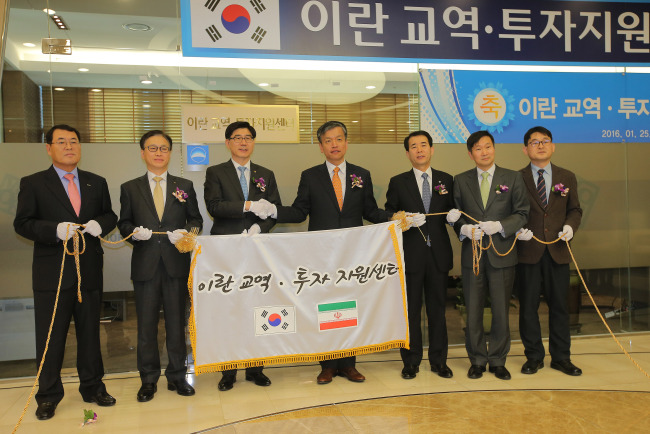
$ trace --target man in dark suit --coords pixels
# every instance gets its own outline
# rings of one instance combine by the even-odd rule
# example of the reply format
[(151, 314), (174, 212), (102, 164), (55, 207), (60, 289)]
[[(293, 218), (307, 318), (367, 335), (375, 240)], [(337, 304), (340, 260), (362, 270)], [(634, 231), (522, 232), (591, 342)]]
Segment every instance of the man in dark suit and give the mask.
[(115, 226), (117, 217), (112, 210), (108, 188), (105, 179), (95, 174), (78, 169), (77, 165), (81, 157), (80, 135), (76, 129), (67, 125), (55, 125), (46, 134), (46, 149), (52, 160), (50, 168), (21, 179), (14, 228), (18, 234), (34, 242), (33, 268), (32, 279), (33, 283), (37, 363), (42, 361), (55, 303), (65, 241), (69, 250), (73, 252), (72, 234), (77, 227), (84, 225), (85, 252), (79, 256), (82, 302), (77, 299), (78, 278), (73, 256), (66, 256), (56, 314), (36, 396), (38, 407), (35, 414), (39, 420), (51, 419), (64, 394), (60, 375), (69, 325), (73, 316), (77, 339), (77, 367), (80, 383), (79, 390), (85, 402), (94, 402), (101, 406), (113, 406), (116, 401), (107, 391), (103, 381), (104, 369), (101, 355), (99, 325), (103, 284), (103, 250), (98, 236), (106, 236)]
[[(263, 206), (260, 215), (275, 218), (281, 223), (301, 223), (309, 216), (308, 231), (336, 229), (363, 226), (363, 218), (373, 223), (387, 222), (394, 214), (378, 208), (374, 197), (370, 171), (345, 161), (347, 146), (347, 128), (343, 123), (336, 121), (328, 121), (316, 131), (320, 149), (325, 156), (326, 162), (302, 172), (296, 198), (291, 206)], [(361, 382), (366, 379), (355, 367), (356, 357), (346, 357), (338, 359), (321, 361), (322, 370), (317, 379), (318, 384), (329, 384), (337, 374), (355, 382)]]
[(400, 349), (403, 364), (402, 378), (411, 379), (416, 377), (423, 354), (421, 323), (421, 315), (423, 296), (427, 312), (429, 339), (429, 348), (428, 353), (431, 370), (444, 378), (452, 378), (453, 372), (446, 364), (448, 349), (448, 340), (445, 313), (448, 271), (453, 267), (453, 254), (445, 221), (455, 222), (461, 214), (453, 208), (453, 177), (447, 173), (431, 168), (430, 163), (434, 152), (431, 135), (425, 131), (416, 131), (409, 134), (404, 140), (406, 155), (414, 168), (391, 178), (386, 195), (386, 210), (394, 212), (401, 210), (412, 213), (424, 214), (450, 212), (449, 216), (429, 216), (419, 230), (406, 231), (403, 235), (403, 241), (410, 339), (410, 349)]
[[(142, 403), (153, 399), (161, 372), (160, 358), (157, 338), (160, 306), (164, 312), (168, 363), (165, 373), (169, 389), (183, 396), (194, 396), (195, 390), (186, 380), (185, 308), (190, 262), (190, 253), (180, 253), (174, 245), (192, 228), (201, 230), (203, 221), (199, 211), (196, 194), (191, 181), (167, 173), (172, 147), (172, 139), (159, 129), (145, 133), (140, 140), (141, 156), (147, 167), (147, 174), (122, 184), (120, 196), (121, 207), (118, 227), (123, 237), (135, 233), (128, 241), (133, 245), (131, 264), (131, 278), (133, 282), (136, 301), (138, 331), (137, 364), (142, 384), (137, 394), (137, 400)], [(153, 235), (154, 231), (167, 233)]]
[[(231, 153), (231, 159), (218, 165), (208, 168), (204, 188), (204, 196), (207, 209), (214, 221), (211, 231), (211, 235), (238, 234), (242, 233), (250, 235), (269, 232), (275, 224), (275, 219), (262, 220), (252, 212), (260, 207), (259, 200), (264, 199), (273, 204), (282, 205), (273, 171), (249, 161), (255, 146), (256, 131), (248, 122), (238, 121), (229, 125), (225, 132), (226, 145)], [(261, 386), (269, 386), (272, 381), (262, 372), (264, 366), (246, 367), (245, 379)], [(231, 390), (236, 380), (237, 369), (223, 371), (218, 387), (222, 391)]]
[[(499, 256), (488, 246), (490, 241), (487, 236), (491, 236), (493, 246), (501, 253), (507, 252), (514, 242), (516, 233), (528, 221), (529, 205), (521, 173), (499, 167), (494, 164), (495, 156), (494, 138), (488, 131), (479, 131), (470, 135), (467, 141), (468, 154), (477, 167), (454, 177), (454, 199), (456, 207), (481, 223), (461, 216), (454, 226), (462, 243), (461, 259), (464, 294), (467, 308), (466, 347), (471, 364), (467, 377), (474, 379), (481, 377), (487, 363), (497, 378), (506, 380), (512, 377), (505, 366), (506, 358), (510, 348), (509, 307), (517, 261), (516, 247), (507, 255)], [(483, 328), (483, 315), (486, 296), (491, 297), (492, 322), (488, 348)], [(473, 264), (472, 239), (479, 241), (484, 250), (478, 263), (479, 275), (474, 275)]]
[[(525, 374), (534, 374), (542, 367), (545, 354), (538, 314), (542, 285), (549, 310), (549, 351), (551, 355), (551, 367), (573, 376), (580, 376), (582, 371), (570, 361), (570, 337), (568, 303), (570, 253), (564, 240), (553, 244), (547, 245), (536, 242), (519, 243), (517, 273), (520, 304), (520, 335), (525, 348), (526, 361), (520, 370)], [(555, 150), (551, 132), (544, 127), (538, 126), (527, 131), (524, 137), (524, 152), (532, 163), (521, 169), (530, 205), (530, 215), (522, 239), (529, 240), (533, 235), (544, 241), (552, 241), (559, 237), (569, 242), (581, 223), (582, 213), (578, 197), (576, 177), (573, 173), (551, 163), (551, 157)]]

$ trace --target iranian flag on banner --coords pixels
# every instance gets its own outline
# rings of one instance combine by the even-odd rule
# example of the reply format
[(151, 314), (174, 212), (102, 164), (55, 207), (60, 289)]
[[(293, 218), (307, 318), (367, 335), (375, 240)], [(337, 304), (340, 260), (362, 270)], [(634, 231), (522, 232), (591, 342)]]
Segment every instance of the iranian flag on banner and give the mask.
[(318, 311), (319, 331), (351, 327), (356, 327), (358, 324), (358, 318), (357, 303), (355, 299), (354, 301), (348, 301), (332, 303), (320, 304), (318, 306)]

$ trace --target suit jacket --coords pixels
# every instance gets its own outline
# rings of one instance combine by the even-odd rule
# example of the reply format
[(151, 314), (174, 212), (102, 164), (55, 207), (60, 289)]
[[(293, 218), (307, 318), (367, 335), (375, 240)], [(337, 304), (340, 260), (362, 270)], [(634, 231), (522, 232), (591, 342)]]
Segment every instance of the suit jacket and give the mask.
[[(347, 182), (342, 210), (339, 208), (332, 182), (325, 163), (306, 170), (302, 172), (296, 199), (291, 206), (277, 207), (278, 212), (277, 221), (281, 223), (299, 223), (310, 217), (308, 231), (336, 229), (361, 226), (364, 218), (373, 223), (386, 222), (392, 217), (392, 213), (379, 209), (374, 198), (372, 182), (369, 171), (348, 162), (346, 166), (347, 177), (341, 182)], [(351, 178), (353, 174), (361, 177), (364, 186), (352, 188)]]
[[(204, 186), (204, 197), (209, 214), (213, 217), (214, 222), (210, 232), (212, 235), (237, 234), (257, 223), (260, 227), (262, 233), (268, 233), (275, 224), (275, 219), (262, 220), (253, 213), (243, 211), (245, 202), (237, 171), (232, 161), (229, 160), (221, 164), (209, 167), (206, 172), (206, 178)], [(248, 189), (249, 194), (248, 201), (255, 201), (263, 199), (277, 205), (282, 205), (274, 174), (271, 170), (258, 165), (251, 162), (250, 166), (251, 174)], [(263, 178), (266, 186), (263, 192), (254, 179)]]
[[(496, 166), (487, 203), (484, 208), (482, 201), (476, 167), (457, 175), (454, 180), (454, 199), (456, 207), (479, 221), (499, 221), (503, 228), (505, 238), (499, 233), (492, 235), (493, 244), (500, 253), (505, 253), (512, 245), (515, 239), (515, 233), (526, 224), (530, 207), (521, 173)], [(499, 256), (490, 248), (482, 254), (487, 254), (490, 264), (497, 269), (517, 265), (517, 245), (512, 252), (505, 256)], [(472, 250), (470, 238), (465, 238), (462, 245), (461, 262), (463, 266), (468, 267), (472, 266)], [(476, 222), (462, 215), (455, 225), (455, 229), (458, 234), (463, 224), (476, 224)], [(508, 191), (497, 194), (498, 185), (508, 186)], [(490, 238), (483, 236), (483, 246), (487, 246)]]
[[(573, 172), (552, 164), (552, 186), (561, 183), (570, 190), (566, 196), (551, 191), (548, 200), (548, 205), (545, 210), (537, 192), (537, 182), (532, 173), (530, 164), (520, 170), (526, 186), (527, 196), (530, 203), (530, 214), (526, 227), (532, 231), (537, 238), (546, 241), (554, 241), (565, 225), (570, 225), (575, 233), (581, 223), (582, 213), (578, 197), (577, 181)], [(559, 264), (569, 264), (570, 256), (566, 243), (562, 241), (546, 246), (533, 240), (529, 241), (518, 243), (518, 253), (519, 263), (534, 264), (540, 261), (546, 247), (554, 261)]]
[[(164, 232), (185, 229), (189, 232), (193, 227), (201, 230), (203, 221), (199, 211), (197, 199), (192, 181), (167, 174), (165, 206), (161, 220), (156, 211), (147, 174), (122, 184), (120, 196), (121, 207), (118, 225), (121, 235), (125, 237), (132, 233), (136, 227), (142, 226), (156, 232)], [(190, 259), (190, 253), (180, 253), (170, 241), (167, 234), (161, 235), (153, 234), (150, 240), (142, 241), (131, 238), (127, 239), (133, 246), (131, 262), (131, 279), (135, 281), (144, 281), (152, 279), (161, 258), (169, 275), (175, 278), (185, 278), (189, 275)], [(189, 195), (183, 203), (173, 195), (177, 187)]]
[[(76, 215), (66, 191), (55, 169), (51, 166), (46, 170), (21, 178), (14, 228), (18, 234), (34, 242), (32, 275), (33, 291), (55, 291), (58, 285), (63, 251), (62, 241), (57, 238), (57, 225), (62, 222), (70, 222), (84, 224), (91, 220), (97, 221), (102, 229), (102, 236), (107, 235), (115, 226), (117, 217), (112, 210), (110, 197), (106, 180), (98, 175), (78, 169), (81, 202), (80, 215)], [(84, 233), (85, 251), (80, 257), (81, 287), (83, 291), (103, 290), (103, 250), (99, 238)], [(77, 276), (74, 257), (66, 256), (61, 288), (69, 288), (76, 287)], [(69, 239), (68, 247), (71, 252), (74, 244)]]
[[(449, 236), (446, 226), (446, 216), (428, 216), (424, 225), (420, 226), (420, 230), (413, 228), (403, 233), (403, 244), (406, 272), (420, 272), (425, 268), (427, 250), (432, 253), (439, 271), (448, 272), (453, 266), (453, 254)], [(418, 186), (414, 171), (410, 170), (391, 178), (386, 196), (387, 200), (385, 207), (387, 211), (396, 212), (400, 210), (413, 213), (426, 213)], [(453, 208), (453, 179), (449, 174), (432, 168), (432, 195), (429, 213), (435, 213), (446, 212)], [(446, 194), (440, 194), (434, 190), (435, 186), (440, 184), (445, 186)], [(421, 234), (431, 237), (431, 247), (427, 245)]]

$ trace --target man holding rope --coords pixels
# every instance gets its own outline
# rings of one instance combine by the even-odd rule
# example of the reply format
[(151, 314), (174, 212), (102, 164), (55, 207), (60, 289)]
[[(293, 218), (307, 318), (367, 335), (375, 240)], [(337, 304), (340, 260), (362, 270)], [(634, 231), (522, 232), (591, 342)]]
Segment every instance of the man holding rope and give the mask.
[[(512, 377), (505, 366), (506, 358), (510, 348), (509, 307), (517, 261), (516, 246), (513, 246), (516, 232), (523, 227), (527, 220), (530, 207), (521, 173), (495, 166), (495, 149), (493, 136), (488, 131), (479, 131), (470, 135), (467, 141), (468, 154), (477, 167), (454, 177), (454, 199), (456, 207), (470, 217), (462, 215), (456, 223), (455, 228), (462, 242), (461, 263), (462, 267), (463, 287), (467, 308), (466, 347), (471, 364), (467, 376), (472, 379), (480, 378), (489, 362), (489, 369), (498, 379), (507, 380)], [(492, 322), (488, 348), (483, 327), (483, 316), (485, 301), (487, 296), (491, 297)]]
[(153, 130), (144, 134), (140, 140), (141, 156), (147, 167), (146, 174), (122, 184), (120, 197), (121, 207), (118, 227), (123, 237), (133, 236), (128, 240), (133, 246), (131, 265), (131, 277), (133, 281), (136, 304), (138, 333), (137, 364), (142, 384), (136, 396), (139, 402), (149, 402), (157, 391), (157, 383), (161, 373), (160, 356), (158, 345), (158, 325), (161, 305), (164, 312), (168, 363), (165, 372), (169, 389), (182, 396), (194, 395), (195, 391), (185, 378), (187, 370), (186, 358), (185, 325), (186, 288), (190, 267), (190, 253), (180, 253), (175, 246), (191, 229), (202, 229), (203, 220), (199, 211), (197, 198), (192, 181), (172, 175), (168, 171), (172, 148), (172, 138), (161, 130)]
[[(526, 361), (520, 371), (525, 374), (534, 374), (544, 366), (545, 351), (543, 346), (538, 312), (542, 285), (549, 310), (549, 350), (551, 357), (551, 368), (572, 376), (579, 376), (583, 372), (570, 361), (570, 337), (568, 303), (568, 295), (570, 275), (569, 263), (571, 258), (566, 242), (559, 242), (547, 245), (537, 242), (525, 242), (518, 245), (518, 257), (517, 276), (520, 304), (520, 335), (525, 348)], [(558, 235), (563, 241), (570, 241), (581, 222), (582, 214), (578, 197), (576, 176), (572, 172), (550, 163), (555, 149), (551, 132), (544, 127), (538, 126), (526, 131), (523, 150), (532, 163), (521, 170), (530, 204), (530, 213), (528, 223), (518, 238), (526, 241), (531, 239), (533, 235), (539, 239), (548, 242), (555, 240)]]
[[(80, 134), (76, 129), (67, 125), (55, 125), (46, 134), (46, 151), (53, 161), (50, 169), (21, 178), (14, 228), (18, 234), (34, 242), (33, 268), (32, 285), (33, 283), (37, 362), (43, 363), (39, 379), (36, 416), (39, 420), (51, 419), (64, 394), (60, 373), (62, 366), (68, 329), (73, 316), (77, 340), (77, 369), (80, 383), (79, 390), (85, 402), (93, 402), (101, 406), (112, 406), (117, 402), (107, 391), (102, 379), (104, 371), (101, 353), (99, 324), (103, 284), (103, 250), (98, 237), (107, 235), (116, 225), (117, 217), (113, 211), (106, 180), (95, 174), (77, 169), (81, 156)], [(66, 256), (63, 264), (63, 242), (67, 243), (68, 251), (74, 251), (72, 236), (78, 229), (83, 235), (79, 249), (84, 252), (79, 257), (79, 275), (72, 255)], [(56, 289), (60, 280), (60, 294)]]

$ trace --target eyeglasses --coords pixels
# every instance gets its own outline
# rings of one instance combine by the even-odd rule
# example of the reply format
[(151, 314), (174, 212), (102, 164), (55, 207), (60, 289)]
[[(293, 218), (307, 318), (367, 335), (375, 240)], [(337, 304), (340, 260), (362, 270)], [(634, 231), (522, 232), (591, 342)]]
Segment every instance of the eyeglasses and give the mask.
[(248, 144), (253, 143), (254, 139), (252, 136), (235, 136), (228, 139), (234, 141), (234, 143), (239, 144), (243, 142), (241, 141), (245, 141)]
[(551, 140), (545, 139), (547, 140), (540, 141), (536, 140), (529, 142), (529, 145), (535, 148), (539, 147), (540, 144), (544, 146), (547, 146), (550, 142), (551, 144)]
[(170, 151), (170, 147), (165, 145), (158, 147), (160, 146), (156, 146), (150, 145), (151, 146), (146, 146), (146, 149), (151, 152), (154, 153), (158, 152), (158, 150), (163, 153), (167, 153)]

